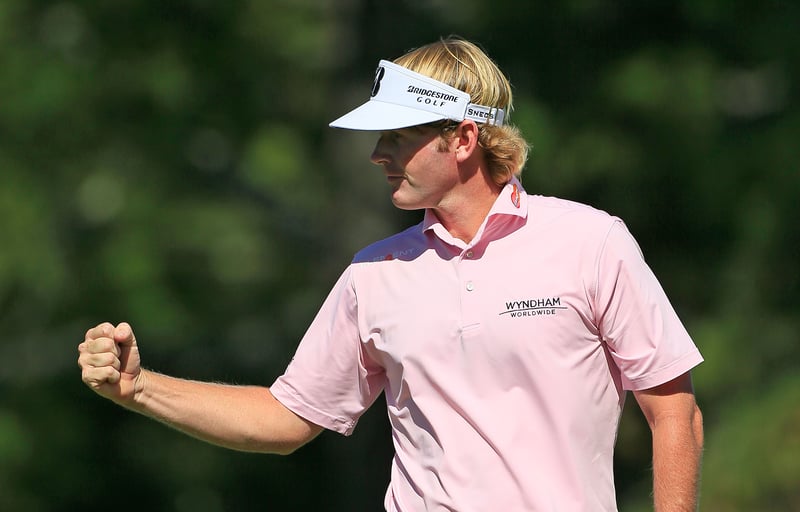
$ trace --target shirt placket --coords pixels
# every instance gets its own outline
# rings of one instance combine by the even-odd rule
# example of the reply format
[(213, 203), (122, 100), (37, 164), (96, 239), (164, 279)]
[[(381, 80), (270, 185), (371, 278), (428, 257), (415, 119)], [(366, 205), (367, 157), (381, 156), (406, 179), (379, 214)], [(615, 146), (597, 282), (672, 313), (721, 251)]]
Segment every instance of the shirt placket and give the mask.
[(480, 304), (481, 288), (482, 284), (477, 273), (476, 249), (470, 246), (464, 249), (459, 256), (457, 270), (459, 281), (459, 292), (461, 308), (461, 330), (462, 338), (468, 338), (478, 333), (481, 327), (480, 318)]

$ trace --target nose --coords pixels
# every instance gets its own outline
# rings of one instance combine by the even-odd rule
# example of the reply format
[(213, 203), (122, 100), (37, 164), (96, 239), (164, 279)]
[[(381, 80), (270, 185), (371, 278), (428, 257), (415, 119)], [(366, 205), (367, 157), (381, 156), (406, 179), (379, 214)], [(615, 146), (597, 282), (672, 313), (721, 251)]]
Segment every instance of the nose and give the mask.
[(370, 156), (370, 160), (373, 164), (380, 165), (385, 164), (389, 162), (389, 156), (385, 149), (385, 144), (384, 137), (382, 134), (378, 139), (372, 152)]

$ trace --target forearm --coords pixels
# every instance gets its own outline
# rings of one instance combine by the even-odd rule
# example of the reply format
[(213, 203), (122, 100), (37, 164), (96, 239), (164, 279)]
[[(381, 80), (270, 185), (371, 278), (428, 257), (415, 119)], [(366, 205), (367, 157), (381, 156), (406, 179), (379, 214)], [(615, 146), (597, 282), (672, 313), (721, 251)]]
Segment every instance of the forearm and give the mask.
[(703, 433), (702, 418), (699, 409), (695, 408), (695, 412), (687, 423), (686, 418), (666, 416), (660, 418), (653, 426), (653, 485), (655, 512), (693, 512), (697, 510), (698, 502), (698, 491), (703, 445)]
[(248, 386), (236, 386), (179, 379), (143, 370), (138, 382), (134, 402), (129, 408), (166, 424), (187, 434), (207, 442), (228, 448), (245, 451), (285, 454), (289, 453), (315, 436), (320, 429), (294, 415), (275, 399), (266, 387)]

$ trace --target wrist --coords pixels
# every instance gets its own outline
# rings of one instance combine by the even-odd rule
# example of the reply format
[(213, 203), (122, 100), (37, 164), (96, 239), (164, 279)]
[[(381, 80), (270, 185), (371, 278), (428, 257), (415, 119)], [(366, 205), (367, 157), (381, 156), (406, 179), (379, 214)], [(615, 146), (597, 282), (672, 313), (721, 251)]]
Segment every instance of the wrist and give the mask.
[(145, 404), (147, 397), (148, 383), (151, 372), (142, 368), (134, 380), (133, 385), (133, 391), (129, 407), (134, 410), (141, 412), (145, 409), (146, 405)]

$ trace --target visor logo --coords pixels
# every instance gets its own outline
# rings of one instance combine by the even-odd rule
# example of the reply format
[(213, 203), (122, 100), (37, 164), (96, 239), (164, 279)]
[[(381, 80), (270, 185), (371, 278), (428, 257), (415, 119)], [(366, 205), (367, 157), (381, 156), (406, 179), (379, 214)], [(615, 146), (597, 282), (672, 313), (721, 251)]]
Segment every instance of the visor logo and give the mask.
[(380, 89), (380, 83), (385, 74), (385, 68), (381, 66), (377, 69), (375, 78), (372, 90), (370, 96), (373, 97), (377, 95)]

